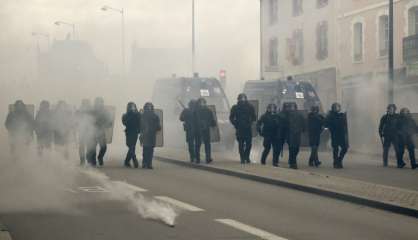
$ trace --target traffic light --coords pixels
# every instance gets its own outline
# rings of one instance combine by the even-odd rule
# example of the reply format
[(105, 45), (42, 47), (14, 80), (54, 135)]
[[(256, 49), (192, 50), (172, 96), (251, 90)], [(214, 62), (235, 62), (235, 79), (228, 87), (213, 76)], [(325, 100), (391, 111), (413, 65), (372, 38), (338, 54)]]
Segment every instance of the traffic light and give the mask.
[(225, 89), (226, 83), (226, 70), (222, 69), (219, 71), (219, 79), (221, 83), (222, 87), (224, 87)]

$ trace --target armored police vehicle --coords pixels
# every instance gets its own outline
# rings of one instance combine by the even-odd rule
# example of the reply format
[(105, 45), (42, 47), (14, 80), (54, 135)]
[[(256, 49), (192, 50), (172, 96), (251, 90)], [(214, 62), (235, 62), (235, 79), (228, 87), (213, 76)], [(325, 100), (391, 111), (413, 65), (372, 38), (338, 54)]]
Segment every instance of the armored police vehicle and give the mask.
[(206, 99), (207, 105), (212, 106), (216, 109), (216, 115), (220, 136), (220, 141), (214, 144), (214, 149), (225, 150), (233, 148), (235, 139), (234, 130), (232, 126), (229, 122), (230, 105), (222, 87), (218, 79), (214, 78), (207, 78), (197, 76), (191, 77), (176, 77), (161, 79), (157, 80), (154, 86), (153, 101), (156, 107), (164, 110), (164, 138), (165, 146), (176, 147), (184, 147), (185, 143), (185, 135), (182, 123), (178, 120), (182, 111), (192, 99), (196, 100), (202, 97)]
[[(285, 102), (292, 102), (296, 103), (300, 112), (306, 117), (312, 106), (320, 106), (320, 111), (323, 115), (323, 110), (320, 99), (311, 83), (306, 81), (286, 80), (279, 80), (259, 80), (247, 81), (244, 88), (244, 92), (247, 96), (249, 100), (258, 100), (259, 102), (258, 116), (261, 116), (265, 111), (268, 104), (273, 103), (277, 105), (280, 110)], [(321, 147), (325, 147), (328, 145), (329, 137), (328, 131), (324, 131), (321, 138)], [(302, 138), (302, 146), (309, 146), (307, 134), (305, 131)]]

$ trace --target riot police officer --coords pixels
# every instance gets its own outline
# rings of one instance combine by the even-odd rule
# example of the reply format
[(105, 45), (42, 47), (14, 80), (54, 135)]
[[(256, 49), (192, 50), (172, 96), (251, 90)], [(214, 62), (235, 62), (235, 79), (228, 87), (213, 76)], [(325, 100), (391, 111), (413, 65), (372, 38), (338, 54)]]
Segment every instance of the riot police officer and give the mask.
[(141, 116), (141, 133), (140, 140), (143, 147), (143, 157), (142, 168), (153, 169), (152, 163), (154, 151), (156, 144), (156, 140), (157, 132), (161, 130), (160, 120), (157, 114), (155, 114), (153, 104), (150, 102), (146, 102), (143, 109), (144, 110)]
[(52, 144), (53, 139), (52, 118), (52, 113), (50, 109), (50, 104), (49, 102), (44, 100), (40, 104), (40, 106), (35, 118), (35, 132), (37, 137), (38, 153), (41, 156), (43, 153), (44, 149), (50, 149)]
[(131, 166), (130, 161), (132, 160), (135, 168), (139, 168), (139, 164), (136, 155), (136, 146), (139, 134), (140, 134), (140, 128), (141, 116), (139, 112), (135, 103), (130, 101), (127, 105), (127, 109), (125, 114), (123, 114), (122, 118), (122, 122), (125, 127), (126, 144), (128, 148), (128, 151), (124, 162), (124, 166), (130, 168)]
[(398, 127), (399, 116), (396, 112), (396, 104), (389, 104), (387, 107), (387, 113), (381, 117), (378, 132), (379, 130), (379, 135), (382, 141), (383, 147), (383, 166), (386, 167), (388, 166), (388, 157), (390, 146), (393, 145), (397, 158), (398, 166), (402, 165), (401, 159), (400, 161), (399, 156), (399, 140), (398, 131), (397, 127)]
[(412, 169), (416, 169), (417, 167), (415, 156), (415, 152), (414, 137), (417, 131), (417, 125), (412, 117), (408, 108), (401, 108), (398, 124), (399, 138), (399, 159), (398, 168), (403, 168), (405, 165), (403, 158), (405, 147), (408, 151)]
[(280, 152), (279, 147), (277, 132), (278, 125), (277, 120), (277, 106), (274, 104), (268, 104), (266, 111), (260, 118), (257, 122), (257, 130), (260, 135), (264, 138), (263, 143), (264, 149), (261, 158), (261, 164), (264, 165), (266, 164), (266, 159), (270, 151), (273, 147), (273, 166), (278, 167), (278, 160)]
[[(96, 166), (97, 162), (96, 161), (96, 155), (99, 166), (103, 166), (104, 162), (103, 161), (107, 148), (106, 134), (105, 133), (108, 128), (112, 127), (112, 120), (110, 114), (105, 107), (103, 98), (97, 97), (94, 102), (94, 106), (92, 112), (94, 132), (94, 140), (93, 145), (89, 148), (91, 152), (89, 161), (92, 166)], [(96, 154), (96, 148), (98, 144), (100, 148), (98, 156)]]
[(286, 120), (286, 125), (287, 127), (285, 140), (289, 147), (289, 161), (288, 159), (289, 168), (293, 169), (297, 169), (297, 156), (300, 150), (301, 138), (302, 133), (305, 131), (305, 120), (301, 113), (298, 112), (296, 103), (292, 102), (288, 103), (284, 103), (283, 109), (284, 109), (283, 113)]
[(211, 163), (213, 160), (211, 156), (211, 150), (210, 127), (216, 127), (217, 124), (213, 113), (207, 106), (207, 101), (203, 98), (199, 98), (197, 104), (195, 111), (196, 123), (196, 129), (195, 133), (196, 139), (196, 152), (195, 150), (196, 163), (200, 163), (200, 150), (202, 143), (202, 141), (205, 146), (206, 162), (207, 164)]
[(238, 103), (231, 108), (230, 117), (229, 116), (230, 121), (236, 130), (236, 136), (239, 146), (240, 159), (242, 164), (250, 163), (250, 156), (252, 144), (252, 125), (257, 119), (254, 107), (249, 103), (246, 95), (242, 93), (238, 95)]
[(53, 113), (53, 123), (54, 141), (55, 145), (61, 150), (65, 159), (69, 158), (69, 149), (70, 140), (74, 125), (73, 113), (72, 112), (69, 105), (64, 101), (60, 100), (57, 105)]
[(91, 104), (89, 99), (83, 99), (80, 107), (77, 111), (75, 115), (78, 134), (78, 138), (80, 165), (85, 165), (86, 159), (89, 159), (89, 154), (91, 154), (91, 150), (88, 148), (94, 144), (94, 140), (93, 119), (91, 114), (92, 108)]
[(309, 139), (309, 144), (311, 148), (311, 152), (309, 160), (309, 166), (314, 166), (318, 167), (321, 163), (319, 160), (318, 155), (318, 150), (320, 143), (320, 138), (322, 131), (323, 133), (324, 125), (324, 118), (319, 112), (319, 106), (312, 106), (311, 109), (310, 113), (308, 115), (307, 127)]
[(190, 158), (190, 160), (192, 163), (196, 161), (196, 124), (195, 111), (197, 103), (197, 101), (192, 99), (193, 100), (190, 100), (188, 104), (188, 108), (186, 108), (181, 112), (179, 120), (183, 122), (183, 126), (186, 134), (186, 141), (188, 145), (188, 149)]
[(347, 118), (346, 113), (341, 113), (341, 105), (338, 103), (333, 103), (329, 112), (326, 118), (326, 126), (329, 130), (331, 135), (331, 143), (333, 150), (333, 157), (334, 163), (333, 161), (334, 168), (339, 169), (343, 168), (343, 161), (344, 157), (348, 150), (349, 146), (348, 137), (348, 133)]
[(34, 120), (22, 100), (17, 100), (12, 107), (9, 112), (6, 120), (5, 125), (9, 135), (10, 147), (11, 152), (14, 156), (18, 150), (22, 150), (26, 148), (31, 142), (33, 138), (34, 125)]

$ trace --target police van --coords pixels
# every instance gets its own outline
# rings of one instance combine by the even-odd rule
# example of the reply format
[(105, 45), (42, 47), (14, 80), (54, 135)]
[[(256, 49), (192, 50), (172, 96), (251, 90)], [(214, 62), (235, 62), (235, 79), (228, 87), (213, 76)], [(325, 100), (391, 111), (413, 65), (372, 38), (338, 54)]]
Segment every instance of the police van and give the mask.
[(164, 112), (164, 141), (166, 146), (175, 147), (184, 147), (185, 141), (185, 135), (182, 123), (178, 120), (182, 111), (192, 99), (197, 99), (202, 97), (207, 100), (207, 105), (211, 105), (215, 107), (220, 137), (220, 142), (214, 144), (214, 149), (227, 150), (233, 148), (235, 139), (233, 127), (229, 122), (230, 105), (223, 89), (218, 79), (214, 78), (209, 78), (196, 76), (192, 77), (176, 77), (161, 79), (157, 80), (154, 86), (153, 97), (153, 102), (157, 108), (161, 108)]
[[(280, 110), (285, 102), (293, 102), (297, 104), (298, 110), (304, 115), (305, 119), (312, 106), (319, 106), (321, 114), (324, 114), (321, 102), (312, 84), (306, 81), (286, 80), (277, 79), (279, 80), (257, 80), (247, 81), (244, 87), (244, 92), (247, 96), (249, 100), (258, 100), (259, 103), (258, 116), (261, 116), (265, 111), (268, 104), (273, 103), (277, 105)], [(329, 137), (328, 131), (324, 131), (321, 137), (321, 147), (325, 147), (328, 145)], [(307, 134), (306, 132), (303, 134), (301, 146), (309, 146)]]

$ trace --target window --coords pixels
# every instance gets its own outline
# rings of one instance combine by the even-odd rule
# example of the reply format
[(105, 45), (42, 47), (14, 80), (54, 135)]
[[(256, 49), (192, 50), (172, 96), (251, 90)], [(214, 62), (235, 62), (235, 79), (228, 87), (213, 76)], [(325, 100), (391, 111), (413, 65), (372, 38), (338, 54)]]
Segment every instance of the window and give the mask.
[(355, 23), (353, 29), (353, 59), (355, 62), (359, 62), (363, 60), (363, 24), (358, 22), (359, 23)]
[(317, 55), (316, 55), (318, 60), (323, 60), (327, 58), (328, 56), (328, 24), (325, 20), (324, 22), (319, 23), (317, 27)]
[(293, 16), (296, 16), (294, 17), (301, 15), (303, 12), (303, 0), (293, 0)]
[(379, 17), (379, 56), (382, 57), (386, 56), (388, 55), (389, 41), (389, 19), (388, 15), (383, 15)]
[(269, 0), (269, 20), (270, 24), (274, 24), (277, 23), (278, 17), (278, 0)]
[(417, 6), (410, 8), (408, 12), (409, 24), (408, 28), (409, 30), (409, 35), (414, 35), (418, 34), (418, 6)]
[(272, 66), (278, 66), (278, 39), (276, 38), (272, 38), (271, 40), (270, 38), (269, 49), (269, 65)]
[(328, 4), (328, 0), (317, 0), (317, 8), (321, 8), (327, 6)]
[(301, 65), (303, 62), (303, 53), (304, 49), (303, 40), (303, 34), (302, 30), (298, 29), (300, 30), (295, 30), (292, 37), (291, 38), (287, 40), (288, 48), (288, 60), (294, 65)]

